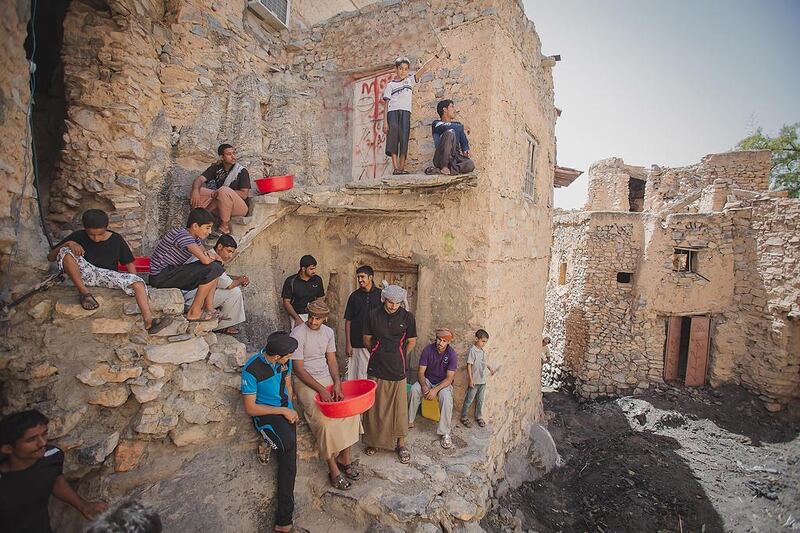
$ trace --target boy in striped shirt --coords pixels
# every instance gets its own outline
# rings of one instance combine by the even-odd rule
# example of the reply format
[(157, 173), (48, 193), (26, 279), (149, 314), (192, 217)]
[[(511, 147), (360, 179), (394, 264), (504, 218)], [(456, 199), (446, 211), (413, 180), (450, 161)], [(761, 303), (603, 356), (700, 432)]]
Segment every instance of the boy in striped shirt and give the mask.
[[(196, 295), (186, 315), (187, 320), (191, 322), (205, 321), (220, 317), (213, 304), (218, 278), (225, 272), (222, 263), (207, 254), (202, 242), (210, 234), (214, 220), (213, 215), (205, 209), (196, 208), (191, 211), (185, 228), (172, 228), (161, 238), (151, 256), (151, 274), (149, 280), (150, 285), (157, 288), (178, 288), (185, 291), (197, 289)], [(196, 257), (197, 261), (185, 263), (192, 256)]]

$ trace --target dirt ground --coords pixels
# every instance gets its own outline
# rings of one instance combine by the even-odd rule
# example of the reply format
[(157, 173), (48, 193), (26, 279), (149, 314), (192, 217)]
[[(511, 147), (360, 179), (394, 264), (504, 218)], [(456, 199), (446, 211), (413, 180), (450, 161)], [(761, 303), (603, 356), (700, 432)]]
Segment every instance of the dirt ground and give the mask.
[(565, 464), (542, 478), (525, 484), (506, 496), (480, 524), (488, 531), (576, 532), (580, 531), (683, 532), (755, 532), (800, 531), (800, 408), (793, 406), (779, 414), (768, 413), (756, 398), (737, 386), (715, 389), (672, 389), (644, 396), (580, 403), (565, 392), (544, 393), (547, 422)]

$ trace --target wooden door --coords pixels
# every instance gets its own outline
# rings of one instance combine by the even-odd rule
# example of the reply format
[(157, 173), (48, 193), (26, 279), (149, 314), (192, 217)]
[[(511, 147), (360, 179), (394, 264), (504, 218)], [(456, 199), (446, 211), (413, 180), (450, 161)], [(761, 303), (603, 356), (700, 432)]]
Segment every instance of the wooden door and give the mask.
[(385, 269), (379, 267), (375, 267), (374, 282), (376, 286), (380, 286), (381, 282), (385, 279), (389, 284), (400, 286), (408, 291), (407, 297), (409, 305), (409, 309), (413, 314), (416, 309), (417, 297), (418, 267), (392, 267)]
[(668, 318), (667, 337), (665, 349), (664, 374), (664, 380), (667, 382), (674, 381), (679, 379), (680, 346), (681, 334), (682, 317), (678, 316), (673, 316)]
[(691, 319), (688, 356), (685, 383), (686, 386), (701, 386), (705, 384), (708, 361), (710, 338), (710, 318), (703, 316), (696, 316)]

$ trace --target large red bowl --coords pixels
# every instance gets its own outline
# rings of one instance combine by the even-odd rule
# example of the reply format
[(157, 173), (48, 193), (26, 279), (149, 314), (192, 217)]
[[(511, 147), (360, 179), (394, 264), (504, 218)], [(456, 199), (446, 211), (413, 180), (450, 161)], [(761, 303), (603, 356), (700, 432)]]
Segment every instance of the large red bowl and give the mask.
[(293, 188), (293, 175), (286, 175), (282, 176), (276, 176), (260, 178), (255, 180), (256, 187), (259, 193), (263, 194), (288, 190)]
[[(332, 418), (345, 418), (363, 413), (373, 406), (375, 399), (376, 382), (369, 380), (351, 380), (342, 382), (342, 389), (345, 399), (337, 402), (322, 402), (318, 393), (315, 397), (315, 401), (323, 415)], [(328, 392), (332, 391), (333, 386), (328, 386)]]
[[(151, 264), (150, 263), (150, 256), (135, 256), (134, 259), (134, 265), (136, 273), (150, 273)], [(118, 263), (117, 268), (119, 272), (127, 272), (127, 266), (121, 263)]]

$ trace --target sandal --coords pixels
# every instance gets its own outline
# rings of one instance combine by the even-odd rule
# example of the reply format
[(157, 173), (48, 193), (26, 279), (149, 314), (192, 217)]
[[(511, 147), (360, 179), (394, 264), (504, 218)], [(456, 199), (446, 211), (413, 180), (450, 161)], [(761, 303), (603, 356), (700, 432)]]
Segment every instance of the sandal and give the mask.
[(404, 169), (400, 171), (400, 174), (405, 175), (409, 174), (409, 171), (408, 171)]
[(428, 166), (423, 172), (427, 175), (432, 175), (441, 174), (441, 172), (437, 167), (433, 166)]
[(339, 473), (335, 478), (329, 475), (330, 481), (332, 486), (337, 489), (345, 491), (351, 489), (352, 483), (346, 479), (343, 474)]
[(148, 328), (146, 328), (147, 333), (151, 335), (155, 334), (159, 332), (171, 324), (173, 321), (172, 317), (164, 317), (162, 318), (153, 318), (151, 322), (151, 326)]
[(395, 169), (392, 174), (395, 175), (401, 175), (402, 173), (402, 171), (397, 169)]
[(230, 326), (228, 327), (220, 330), (216, 330), (216, 333), (220, 333), (233, 336), (234, 335), (238, 335), (241, 331), (240, 329), (234, 326)]
[(360, 478), (360, 474), (354, 461), (346, 465), (342, 464), (337, 461), (336, 463), (338, 468), (342, 471), (347, 478), (351, 480), (357, 480)]
[(277, 533), (310, 533), (310, 531), (304, 528), (297, 526), (292, 525), (290, 529), (284, 532), (283, 530), (278, 530), (273, 528), (273, 531)]
[(377, 450), (376, 448), (372, 447), (366, 447), (365, 450), (365, 454), (368, 456), (372, 456), (376, 454)]
[(482, 418), (478, 418), (476, 421), (480, 427), (485, 427), (486, 425), (486, 423), (484, 419)]
[(79, 299), (81, 306), (84, 310), (93, 310), (98, 309), (100, 305), (95, 298), (91, 293), (87, 292), (87, 293), (79, 295)]
[(449, 434), (446, 434), (442, 436), (440, 440), (440, 444), (443, 449), (450, 449), (454, 446), (453, 445), (451, 438)]
[(187, 316), (187, 321), (190, 322), (204, 322), (213, 320), (219, 318), (213, 314), (208, 312), (209, 311), (202, 311), (200, 317), (199, 317), (195, 319), (189, 319)]
[(261, 464), (265, 465), (269, 463), (270, 457), (271, 448), (266, 443), (262, 441), (263, 442), (259, 442), (257, 449), (257, 456), (258, 460)]
[(398, 446), (395, 450), (401, 464), (410, 464), (411, 455), (408, 449), (404, 446)]
[(471, 428), (472, 425), (469, 419), (465, 418), (461, 418), (461, 420), (460, 421), (463, 426), (467, 428)]

